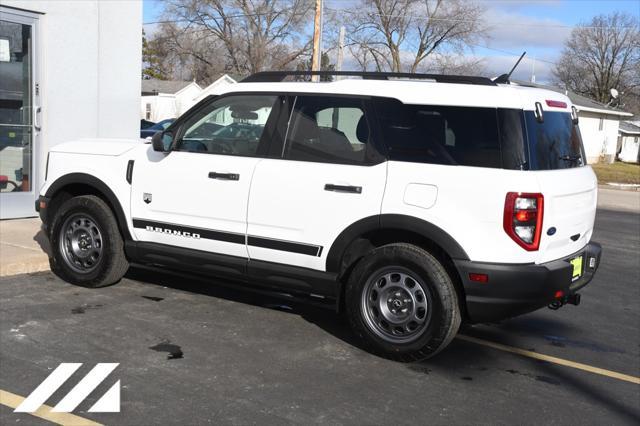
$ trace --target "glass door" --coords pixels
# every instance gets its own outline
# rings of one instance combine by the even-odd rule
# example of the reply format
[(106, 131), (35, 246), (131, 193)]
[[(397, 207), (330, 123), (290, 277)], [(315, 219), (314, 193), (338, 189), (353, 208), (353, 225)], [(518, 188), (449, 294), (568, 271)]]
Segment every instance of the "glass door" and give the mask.
[(35, 202), (38, 183), (35, 165), (36, 155), (35, 144), (39, 129), (34, 124), (38, 110), (35, 106), (36, 94), (34, 54), (34, 35), (37, 19), (13, 14), (3, 9), (0, 13), (0, 219), (35, 216)]

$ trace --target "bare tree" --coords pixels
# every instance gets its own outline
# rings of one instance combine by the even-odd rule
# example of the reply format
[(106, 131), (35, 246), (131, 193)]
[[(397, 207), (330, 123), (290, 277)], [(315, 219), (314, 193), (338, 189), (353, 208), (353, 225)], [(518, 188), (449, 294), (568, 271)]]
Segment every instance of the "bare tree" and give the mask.
[[(185, 57), (191, 57), (192, 61), (210, 69), (220, 69), (239, 74), (253, 73), (265, 69), (279, 69), (294, 68), (301, 58), (308, 54), (310, 47), (310, 38), (306, 33), (305, 23), (312, 9), (310, 0), (170, 0), (167, 4), (164, 16), (166, 20), (175, 22), (171, 39), (175, 47), (175, 52)], [(207, 48), (218, 51), (216, 57), (212, 57), (207, 52)]]
[(433, 54), (425, 60), (419, 69), (419, 71), (430, 73), (453, 75), (482, 75), (486, 74), (486, 69), (485, 62), (482, 58), (470, 57), (462, 55), (452, 54)]
[(582, 24), (574, 29), (566, 43), (560, 59), (554, 71), (554, 76), (559, 84), (568, 89), (606, 104), (611, 101), (610, 89), (615, 88), (629, 99), (634, 97), (637, 99), (640, 88), (640, 35), (638, 19), (630, 15), (616, 12), (608, 15), (598, 15), (587, 24)]
[(445, 49), (452, 51), (460, 51), (484, 35), (482, 20), (483, 9), (479, 4), (466, 0), (360, 0), (359, 4), (351, 11), (344, 11), (349, 43), (352, 47), (350, 51), (360, 66), (374, 65), (377, 70), (403, 71), (416, 72), (422, 63), (428, 56)]
[(196, 80), (204, 84), (208, 84), (217, 78), (220, 73), (226, 72), (229, 68), (225, 61), (219, 59), (225, 57), (226, 51), (219, 40), (207, 31), (200, 29), (195, 30), (181, 25), (175, 22), (166, 22), (161, 24), (154, 37), (149, 40), (147, 44), (153, 53), (159, 68), (170, 74), (170, 78), (185, 80)]

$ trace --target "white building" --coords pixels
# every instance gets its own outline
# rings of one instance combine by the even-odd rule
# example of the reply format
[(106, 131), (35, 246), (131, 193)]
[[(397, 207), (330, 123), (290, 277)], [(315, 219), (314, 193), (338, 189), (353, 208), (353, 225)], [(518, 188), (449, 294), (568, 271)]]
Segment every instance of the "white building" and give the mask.
[(640, 163), (640, 128), (639, 123), (626, 122), (620, 122), (619, 135), (619, 149), (618, 158), (620, 161), (632, 163)]
[(595, 163), (600, 162), (613, 163), (616, 157), (618, 142), (618, 134), (620, 121), (633, 116), (633, 114), (608, 107), (590, 99), (568, 91), (568, 95), (574, 105), (578, 110), (579, 122), (579, 126), (583, 141), (588, 163)]
[(234, 78), (226, 74), (223, 74), (213, 82), (205, 88), (202, 91), (194, 100), (194, 104), (211, 95), (217, 95), (221, 93), (222, 88), (237, 82)]
[(195, 82), (181, 81), (155, 80), (156, 79), (142, 80), (142, 94), (140, 106), (140, 118), (155, 122), (161, 121), (165, 119), (176, 118), (181, 115), (198, 102), (210, 95), (215, 95), (219, 94), (222, 88), (230, 84), (237, 82), (225, 73), (204, 89)]
[(193, 99), (202, 92), (202, 88), (195, 82), (183, 81), (170, 81), (150, 79), (151, 80), (142, 80), (141, 93), (141, 118), (150, 121), (157, 122), (171, 118), (176, 118), (193, 105)]
[(72, 0), (1, 0), (0, 5), (0, 176), (0, 189), (0, 218), (35, 216), (35, 199), (45, 176), (47, 153), (50, 147), (67, 140), (86, 137), (119, 138), (134, 138), (139, 136), (139, 115), (141, 52), (142, 6), (141, 0), (102, 1), (96, 0), (76, 1)]

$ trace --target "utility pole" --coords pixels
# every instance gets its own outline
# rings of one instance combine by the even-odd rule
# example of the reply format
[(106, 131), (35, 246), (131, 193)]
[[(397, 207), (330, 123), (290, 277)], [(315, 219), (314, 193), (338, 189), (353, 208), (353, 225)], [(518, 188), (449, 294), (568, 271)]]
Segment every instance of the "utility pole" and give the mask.
[[(313, 46), (312, 59), (312, 71), (319, 71), (321, 64), (321, 49), (320, 45), (321, 27), (322, 5), (322, 0), (316, 0), (315, 12), (314, 25)], [(319, 81), (319, 76), (312, 76), (312, 81), (316, 82)]]
[(344, 54), (344, 46), (345, 32), (345, 28), (346, 27), (342, 26), (340, 28), (339, 35), (338, 50), (337, 54), (336, 71), (342, 71), (342, 66)]

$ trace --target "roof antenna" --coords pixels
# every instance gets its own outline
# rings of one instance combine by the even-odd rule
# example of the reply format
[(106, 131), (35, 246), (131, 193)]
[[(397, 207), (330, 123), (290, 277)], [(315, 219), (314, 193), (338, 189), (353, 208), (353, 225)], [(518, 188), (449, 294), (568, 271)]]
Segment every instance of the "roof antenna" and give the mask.
[(527, 51), (524, 51), (509, 73), (507, 74), (503, 74), (493, 80), (494, 83), (501, 84), (503, 83), (508, 84), (510, 83), (510, 78), (512, 74), (519, 64), (525, 55)]

